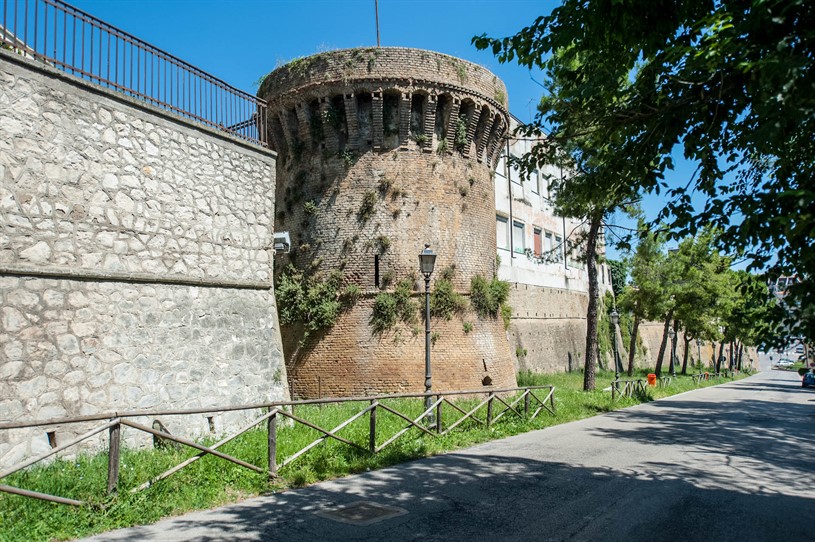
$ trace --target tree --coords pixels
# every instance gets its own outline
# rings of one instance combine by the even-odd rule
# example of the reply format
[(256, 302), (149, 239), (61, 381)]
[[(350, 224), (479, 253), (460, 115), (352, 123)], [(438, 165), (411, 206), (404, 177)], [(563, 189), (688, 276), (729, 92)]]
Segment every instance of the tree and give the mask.
[(624, 260), (619, 260), (607, 259), (606, 262), (608, 266), (610, 275), (612, 288), (615, 298), (619, 297), (622, 293), (626, 284), (626, 280), (629, 270), (628, 262)]
[[(624, 310), (631, 312), (634, 317), (628, 352), (629, 357), (628, 361), (627, 374), (632, 377), (636, 347), (636, 342), (639, 326), (642, 320), (656, 319), (664, 315), (667, 298), (660, 272), (664, 258), (662, 251), (663, 243), (661, 236), (653, 234), (648, 234), (641, 237), (631, 261), (631, 270), (632, 284), (625, 288), (618, 301), (619, 306)], [(640, 221), (640, 227), (644, 227), (644, 223)]]
[[(571, 246), (586, 246), (584, 255), (588, 278), (588, 297), (584, 381), (584, 390), (594, 390), (598, 347), (598, 317), (599, 289), (597, 268), (601, 235), (607, 218), (619, 209), (625, 208), (639, 197), (639, 187), (635, 181), (637, 172), (632, 170), (624, 159), (609, 142), (613, 135), (595, 125), (592, 117), (568, 114), (583, 109), (588, 97), (573, 93), (575, 75), (581, 72), (582, 59), (565, 48), (557, 48), (550, 61), (530, 60), (546, 66), (549, 95), (542, 98), (538, 108), (538, 119), (551, 116), (568, 119), (542, 138), (543, 121), (520, 127), (521, 134), (535, 137), (538, 141), (527, 154), (515, 161), (522, 173), (529, 174), (535, 170), (545, 171), (544, 165), (557, 165), (566, 175), (549, 176), (548, 180), (555, 210), (561, 216), (582, 218), (586, 227), (577, 243), (572, 241)], [(606, 84), (615, 90), (606, 97), (612, 101), (630, 85), (626, 77), (617, 77)], [(479, 38), (476, 45), (481, 46), (486, 38)], [(503, 56), (502, 61), (511, 59)]]
[[(749, 2), (698, 0), (663, 0), (594, 1), (564, 0), (562, 5), (513, 36), (497, 39), (481, 36), (473, 39), (478, 48), (491, 48), (499, 59), (542, 68), (547, 77), (561, 68), (571, 70), (567, 88), (561, 87), (536, 119), (538, 125), (550, 125), (557, 139), (582, 138), (590, 131), (607, 137), (607, 144), (627, 162), (625, 166), (642, 190), (655, 193), (666, 188), (662, 174), (673, 166), (671, 155), (675, 148), (699, 167), (695, 175), (670, 191), (661, 219), (670, 220), (674, 234), (680, 238), (710, 223), (722, 231), (717, 240), (727, 253), (742, 253), (753, 269), (767, 268), (773, 275), (796, 275), (802, 280), (789, 289), (790, 305), (811, 309), (789, 313), (788, 332), (815, 339), (815, 252), (810, 249), (815, 229), (815, 137), (815, 3), (810, 0), (753, 0)], [(598, 174), (598, 193), (603, 194), (624, 172), (618, 171), (607, 180)], [(695, 208), (690, 198), (694, 192), (707, 198), (701, 209)], [(621, 89), (620, 80), (630, 82)]]

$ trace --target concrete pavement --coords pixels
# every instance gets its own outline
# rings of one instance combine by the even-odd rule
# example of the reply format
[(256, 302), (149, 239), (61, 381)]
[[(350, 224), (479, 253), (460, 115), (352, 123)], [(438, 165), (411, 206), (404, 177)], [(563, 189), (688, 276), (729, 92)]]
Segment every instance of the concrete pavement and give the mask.
[[(461, 451), (239, 503), (214, 510), (192, 513), (148, 526), (113, 531), (89, 540), (213, 541), (218, 540), (338, 540), (371, 541), (589, 540), (652, 541), (668, 540), (815, 541), (815, 390), (801, 389), (799, 376), (791, 372), (769, 371), (744, 380), (683, 394), (659, 401), (470, 448)], [(326, 519), (321, 513), (362, 501), (398, 508), (396, 516), (363, 526)]]

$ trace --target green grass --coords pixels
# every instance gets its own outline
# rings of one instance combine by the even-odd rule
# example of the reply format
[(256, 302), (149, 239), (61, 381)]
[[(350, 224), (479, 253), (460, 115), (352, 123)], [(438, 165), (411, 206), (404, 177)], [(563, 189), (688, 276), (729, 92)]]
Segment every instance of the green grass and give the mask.
[[(278, 479), (270, 482), (266, 476), (210, 456), (206, 456), (172, 476), (137, 494), (131, 494), (130, 490), (197, 452), (189, 448), (171, 449), (122, 450), (119, 496), (109, 497), (105, 494), (107, 479), (107, 455), (80, 456), (73, 460), (62, 459), (7, 477), (1, 483), (89, 502), (87, 507), (65, 506), (0, 492), (0, 541), (30, 541), (77, 538), (116, 528), (147, 523), (192, 510), (210, 508), (249, 497), (386, 466), (532, 430), (576, 420), (697, 388), (690, 377), (678, 377), (669, 388), (649, 388), (645, 397), (612, 400), (607, 390), (614, 374), (600, 371), (597, 376), (597, 391), (582, 392), (582, 373), (546, 375), (525, 373), (518, 376), (519, 386), (555, 385), (556, 416), (543, 412), (534, 420), (521, 419), (509, 412), (489, 428), (468, 420), (444, 437), (431, 437), (412, 429), (376, 456), (333, 440), (327, 440), (281, 471)], [(368, 406), (366, 402), (326, 406), (297, 406), (294, 414), (329, 430)], [(267, 464), (266, 430), (257, 428), (218, 449), (260, 467)], [(278, 426), (278, 463), (321, 435), (316, 431), (299, 424)], [(381, 444), (405, 425), (405, 421), (379, 408), (377, 412), (377, 443)], [(340, 435), (364, 447), (368, 445), (369, 417), (365, 415), (340, 431)], [(383, 402), (414, 418), (423, 411), (421, 400), (402, 399)], [(445, 427), (462, 416), (447, 406), (443, 414)], [(466, 410), (478, 402), (470, 399), (458, 403)], [(495, 415), (504, 408), (497, 402), (494, 407)], [(711, 385), (724, 381), (719, 379), (702, 385)], [(633, 377), (645, 379), (645, 371)], [(484, 406), (479, 414), (483, 420), (486, 410)]]

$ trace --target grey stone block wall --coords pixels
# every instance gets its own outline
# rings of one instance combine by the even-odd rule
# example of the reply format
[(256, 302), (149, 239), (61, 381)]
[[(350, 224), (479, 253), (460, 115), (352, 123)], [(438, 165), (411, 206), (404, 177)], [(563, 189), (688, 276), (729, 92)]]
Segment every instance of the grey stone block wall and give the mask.
[[(112, 411), (171, 409), (245, 404), (288, 398), (288, 392), (272, 283), (275, 154), (257, 149), (209, 129), (178, 120), (157, 109), (70, 78), (49, 68), (0, 50), (0, 386), (0, 422), (35, 420)], [(48, 446), (44, 429), (0, 431), (0, 465), (7, 465)], [(171, 431), (193, 436), (209, 429), (207, 424), (162, 419)], [(248, 414), (217, 417), (216, 428), (223, 432), (241, 421)], [(79, 428), (57, 427), (58, 442), (64, 442)]]

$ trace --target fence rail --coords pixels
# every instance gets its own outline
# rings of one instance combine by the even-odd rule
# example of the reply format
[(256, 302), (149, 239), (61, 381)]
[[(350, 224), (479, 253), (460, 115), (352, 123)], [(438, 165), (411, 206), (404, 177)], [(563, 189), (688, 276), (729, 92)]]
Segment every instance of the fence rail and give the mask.
[(241, 139), (264, 147), (268, 146), (266, 124), (266, 102), (238, 89), (174, 56), (60, 0), (0, 0), (2, 11), (0, 15), (0, 42), (4, 48), (26, 57), (41, 61), (64, 72), (143, 101), (188, 119), (231, 134)]
[[(99, 421), (104, 422), (69, 442), (0, 472), (0, 480), (47, 459), (104, 431), (108, 431), (108, 460), (107, 493), (112, 494), (118, 492), (121, 451), (121, 428), (126, 427), (150, 434), (162, 441), (169, 441), (195, 449), (199, 452), (131, 490), (132, 494), (142, 491), (207, 455), (232, 463), (249, 470), (272, 477), (320, 444), (332, 440), (371, 454), (378, 454), (412, 429), (435, 438), (446, 435), (469, 419), (479, 425), (490, 426), (508, 414), (531, 420), (543, 412), (555, 415), (554, 386), (530, 386), (528, 387), (413, 394), (382, 395), (376, 396), (279, 402), (218, 408), (160, 411), (161, 415), (182, 415), (265, 409), (269, 410), (230, 435), (209, 446), (172, 434), (165, 430), (140, 424), (128, 419), (135, 417), (154, 417), (158, 412), (128, 412), (105, 418), (100, 415), (17, 423), (2, 424), (0, 430)], [(267, 434), (268, 463), (260, 467), (219, 451), (220, 447), (265, 422)], [(361, 402), (367, 405), (331, 429), (326, 429), (294, 413), (294, 406), (352, 403)], [(319, 437), (285, 458), (278, 459), (278, 427), (281, 418), (287, 418), (294, 423), (303, 425), (320, 433)], [(13, 486), (0, 484), (0, 491), (63, 504), (83, 506), (83, 501), (38, 492)], [(431, 404), (418, 415), (410, 415), (382, 402), (393, 399), (424, 398), (432, 398)], [(380, 445), (377, 417), (378, 410), (388, 413), (407, 423), (393, 435), (386, 436)], [(367, 440), (361, 444), (339, 434), (343, 429), (366, 415), (369, 417)], [(468, 396), (477, 398), (477, 404), (467, 410), (453, 400)], [(445, 423), (449, 415), (455, 420)]]

